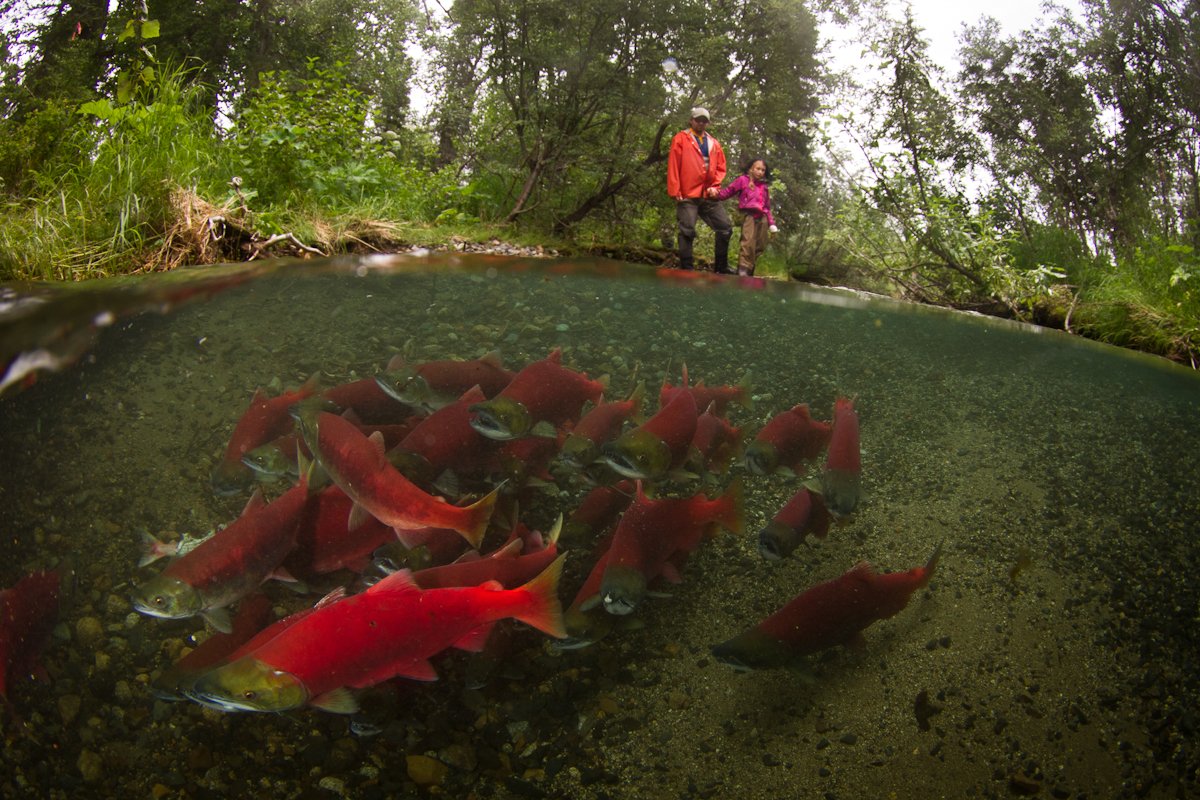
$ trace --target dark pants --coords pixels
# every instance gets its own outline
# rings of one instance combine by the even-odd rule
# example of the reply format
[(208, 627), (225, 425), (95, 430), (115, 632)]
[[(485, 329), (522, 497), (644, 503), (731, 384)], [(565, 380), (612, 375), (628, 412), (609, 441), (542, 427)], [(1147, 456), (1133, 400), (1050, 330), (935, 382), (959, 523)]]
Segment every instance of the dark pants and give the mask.
[(701, 219), (715, 232), (715, 247), (714, 270), (718, 272), (728, 272), (728, 247), (732, 233), (732, 224), (723, 204), (717, 201), (704, 199), (690, 199), (677, 202), (678, 242), (679, 268), (684, 269), (693, 269), (693, 244), (697, 219)]

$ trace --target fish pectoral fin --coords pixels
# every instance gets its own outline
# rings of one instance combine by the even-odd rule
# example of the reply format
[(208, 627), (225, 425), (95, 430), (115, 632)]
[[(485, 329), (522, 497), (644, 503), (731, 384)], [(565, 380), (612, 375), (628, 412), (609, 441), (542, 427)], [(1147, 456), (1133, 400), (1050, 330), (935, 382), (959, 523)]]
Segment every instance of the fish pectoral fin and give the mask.
[(469, 652), (479, 652), (483, 650), (494, 625), (494, 623), (488, 623), (473, 629), (452, 644), (453, 647)]
[(201, 615), (213, 628), (222, 633), (231, 633), (233, 629), (230, 615), (227, 608), (214, 608), (202, 612)]
[(548, 438), (557, 438), (557, 431), (553, 425), (547, 421), (543, 420), (536, 423), (529, 431), (528, 435), (537, 437)]
[(376, 450), (381, 455), (385, 455), (386, 451), (386, 447), (384, 437), (381, 431), (375, 430), (367, 437)]
[(347, 531), (353, 531), (360, 527), (371, 516), (369, 512), (359, 504), (355, 503), (352, 507), (348, 517), (347, 526)]
[(339, 687), (310, 701), (310, 705), (331, 713), (348, 714), (356, 713), (360, 710), (358, 702), (346, 687)]
[(430, 662), (426, 658), (415, 662), (411, 662), (399, 671), (395, 673), (396, 676), (405, 677), (410, 679), (430, 682), (438, 680), (438, 676)]
[(588, 611), (600, 605), (602, 601), (602, 597), (598, 592), (581, 603), (578, 607), (581, 611)]
[(661, 569), (660, 574), (663, 579), (672, 584), (678, 584), (682, 583), (682, 576), (676, 566), (670, 562), (666, 562)]
[(674, 596), (670, 593), (659, 590), (648, 590), (646, 593), (646, 597), (658, 599), (667, 599)]

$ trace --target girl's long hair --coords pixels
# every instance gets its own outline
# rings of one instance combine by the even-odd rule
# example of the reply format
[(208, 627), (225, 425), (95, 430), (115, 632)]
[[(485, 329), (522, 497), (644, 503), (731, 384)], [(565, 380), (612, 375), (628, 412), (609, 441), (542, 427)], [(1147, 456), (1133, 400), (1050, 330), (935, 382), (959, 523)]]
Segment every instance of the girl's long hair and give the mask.
[(770, 182), (772, 178), (772, 174), (770, 166), (767, 160), (759, 156), (753, 156), (743, 162), (742, 174), (748, 174), (750, 169), (756, 161), (762, 161), (765, 169), (763, 178), (763, 182)]

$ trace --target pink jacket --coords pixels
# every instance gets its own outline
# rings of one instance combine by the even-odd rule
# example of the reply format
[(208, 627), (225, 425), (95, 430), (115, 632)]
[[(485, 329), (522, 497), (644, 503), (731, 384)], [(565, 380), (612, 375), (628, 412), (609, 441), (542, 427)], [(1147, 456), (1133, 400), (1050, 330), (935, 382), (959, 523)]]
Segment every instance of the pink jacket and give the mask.
[(717, 200), (723, 200), (727, 199), (735, 194), (739, 195), (739, 210), (757, 218), (765, 215), (769, 225), (775, 226), (775, 222), (770, 205), (769, 189), (766, 183), (753, 181), (749, 175), (743, 174), (727, 186), (719, 190)]

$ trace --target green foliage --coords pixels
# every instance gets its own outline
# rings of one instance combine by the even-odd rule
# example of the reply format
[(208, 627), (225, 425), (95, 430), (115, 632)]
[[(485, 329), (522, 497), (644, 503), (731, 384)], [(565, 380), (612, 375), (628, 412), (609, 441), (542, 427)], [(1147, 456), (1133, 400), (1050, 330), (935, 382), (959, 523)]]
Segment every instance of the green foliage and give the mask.
[(61, 278), (125, 271), (146, 249), (154, 246), (173, 220), (172, 191), (175, 187), (213, 187), (224, 175), (210, 118), (179, 68), (160, 67), (127, 104), (103, 98), (87, 102), (76, 111), (83, 123), (76, 128), (69, 143), (74, 152), (88, 154), (81, 162), (63, 163), (36, 176), (34, 200), (21, 203), (14, 201), (0, 231), (0, 263), (12, 278), (18, 275)]

